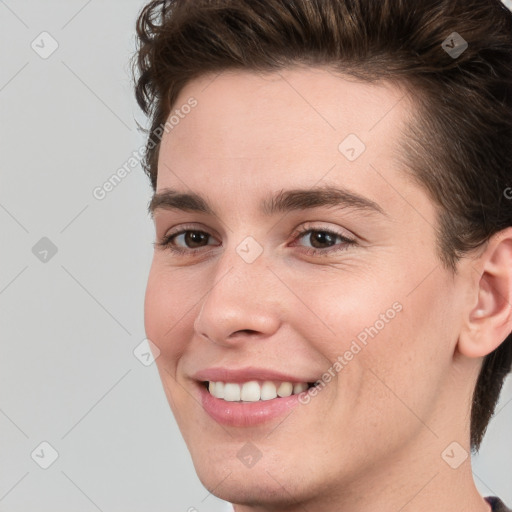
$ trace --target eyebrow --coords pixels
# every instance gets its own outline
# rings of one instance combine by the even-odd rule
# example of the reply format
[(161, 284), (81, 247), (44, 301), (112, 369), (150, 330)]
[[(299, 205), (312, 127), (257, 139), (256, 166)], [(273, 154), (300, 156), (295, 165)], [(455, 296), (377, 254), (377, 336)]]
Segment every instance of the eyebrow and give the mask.
[[(271, 197), (263, 200), (260, 205), (260, 210), (265, 216), (269, 216), (297, 210), (310, 209), (320, 207), (349, 208), (370, 213), (377, 213), (387, 216), (383, 209), (374, 201), (346, 189), (328, 186), (314, 188), (282, 190)], [(209, 215), (218, 216), (214, 210), (202, 196), (196, 193), (186, 193), (167, 188), (154, 194), (148, 206), (148, 211), (152, 217), (158, 209), (204, 213)]]

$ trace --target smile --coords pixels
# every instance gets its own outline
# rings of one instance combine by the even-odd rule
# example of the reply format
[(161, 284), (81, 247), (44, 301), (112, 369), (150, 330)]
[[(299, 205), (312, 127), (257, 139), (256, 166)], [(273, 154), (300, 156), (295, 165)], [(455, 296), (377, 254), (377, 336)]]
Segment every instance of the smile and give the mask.
[(216, 398), (229, 402), (252, 402), (272, 400), (278, 397), (282, 398), (302, 393), (314, 385), (311, 383), (303, 382), (295, 383), (283, 381), (279, 382), (267, 380), (265, 381), (252, 380), (243, 383), (239, 383), (216, 381), (207, 381), (203, 382), (210, 394)]
[[(218, 381), (203, 381), (198, 383), (199, 400), (208, 416), (216, 422), (231, 427), (250, 427), (260, 425), (290, 414), (290, 410), (304, 403), (300, 398), (308, 393), (308, 389), (316, 386), (305, 382), (300, 383), (265, 381), (249, 381), (242, 383), (238, 383)], [(223, 395), (220, 399), (212, 393)]]

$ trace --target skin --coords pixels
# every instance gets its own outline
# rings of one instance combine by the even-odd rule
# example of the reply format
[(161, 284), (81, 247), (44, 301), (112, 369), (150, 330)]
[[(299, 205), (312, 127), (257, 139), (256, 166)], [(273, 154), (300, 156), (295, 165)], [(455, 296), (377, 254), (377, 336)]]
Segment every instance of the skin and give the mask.
[[(157, 193), (169, 188), (202, 194), (209, 202), (216, 215), (159, 208), (154, 213), (157, 242), (173, 229), (182, 226), (212, 235), (194, 246), (181, 235), (173, 243), (187, 250), (199, 248), (197, 255), (178, 255), (157, 245), (148, 281), (145, 305), (146, 334), (161, 352), (156, 362), (169, 404), (189, 449), (200, 481), (215, 495), (234, 504), (236, 512), (320, 510), (329, 511), (429, 512), (436, 510), (487, 512), (491, 509), (474, 487), (469, 456), (455, 470), (440, 456), (453, 441), (469, 453), (469, 415), (471, 396), (483, 357), (501, 343), (511, 329), (512, 234), (507, 229), (478, 252), (461, 260), (455, 276), (441, 264), (436, 247), (437, 210), (430, 197), (397, 165), (396, 152), (405, 123), (414, 112), (414, 104), (397, 85), (361, 83), (320, 68), (296, 67), (263, 75), (240, 70), (201, 76), (185, 86), (175, 104), (176, 109), (194, 96), (198, 105), (163, 137), (159, 155)], [(260, 366), (318, 379), (350, 348), (352, 341), (398, 301), (402, 308), (308, 403), (291, 409), (290, 414), (254, 427), (231, 427), (215, 423), (197, 400), (197, 384), (190, 375), (209, 366)], [(258, 210), (260, 200), (283, 189), (315, 187), (324, 185), (344, 187), (379, 204), (384, 213), (323, 207), (265, 216)], [(337, 148), (351, 132), (365, 142), (366, 150), (351, 163)], [(311, 233), (293, 238), (296, 228), (336, 231), (357, 241), (350, 246), (336, 238), (319, 243)], [(235, 249), (247, 236), (251, 235), (265, 251), (249, 265)], [(260, 461), (247, 468), (236, 455), (248, 440), (261, 452)], [(325, 254), (306, 254), (313, 247)]]

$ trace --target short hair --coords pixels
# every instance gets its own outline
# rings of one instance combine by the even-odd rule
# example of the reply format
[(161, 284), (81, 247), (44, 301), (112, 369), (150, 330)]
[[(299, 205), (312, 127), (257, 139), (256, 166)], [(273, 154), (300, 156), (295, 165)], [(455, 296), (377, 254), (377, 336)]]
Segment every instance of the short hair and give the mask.
[[(136, 100), (151, 121), (143, 167), (156, 190), (158, 155), (162, 130), (179, 93), (188, 82), (207, 73), (218, 73), (225, 70), (276, 71), (298, 64), (326, 67), (367, 82), (388, 81), (405, 87), (410, 93), (416, 110), (401, 140), (401, 162), (436, 205), (438, 220), (436, 229), (438, 254), (444, 266), (456, 274), (459, 258), (485, 244), (493, 234), (512, 225), (512, 208), (507, 191), (512, 183), (512, 13), (498, 0), (154, 0), (143, 7), (137, 19), (137, 49), (133, 61)], [(470, 433), (472, 451), (477, 451), (496, 407), (504, 380), (512, 366), (512, 333), (499, 346), (484, 358), (472, 398)], [(455, 40), (468, 46), (460, 55), (448, 52)]]

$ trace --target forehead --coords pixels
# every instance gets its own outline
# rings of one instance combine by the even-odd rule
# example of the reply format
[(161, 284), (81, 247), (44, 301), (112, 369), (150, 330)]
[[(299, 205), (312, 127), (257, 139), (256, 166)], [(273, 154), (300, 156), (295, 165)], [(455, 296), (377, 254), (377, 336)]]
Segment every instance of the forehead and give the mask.
[(197, 102), (197, 106), (184, 116), (169, 134), (177, 145), (191, 143), (191, 134), (195, 135), (192, 147), (201, 149), (202, 156), (210, 153), (216, 157), (221, 153), (226, 157), (263, 158), (262, 149), (272, 153), (284, 149), (273, 143), (278, 142), (293, 150), (306, 142), (333, 150), (332, 142), (349, 133), (355, 133), (369, 145), (378, 140), (379, 134), (386, 133), (389, 141), (398, 122), (408, 108), (404, 90), (396, 86), (381, 82), (374, 84), (358, 81), (348, 76), (336, 75), (325, 68), (293, 67), (265, 74), (256, 72), (227, 70), (216, 75), (208, 74), (191, 81), (181, 91), (173, 107), (178, 110), (193, 97)]
[[(183, 88), (173, 106), (173, 128), (164, 133), (159, 154), (157, 191), (167, 187), (197, 190), (203, 192), (226, 189), (229, 194), (236, 188), (247, 192), (259, 188), (289, 188), (290, 184), (307, 187), (320, 184), (342, 185), (347, 188), (366, 192), (369, 197), (382, 195), (384, 181), (377, 174), (386, 173), (397, 163), (393, 157), (412, 108), (404, 89), (382, 82), (370, 84), (334, 73), (324, 68), (296, 67), (265, 74), (245, 71), (225, 71), (216, 75), (210, 74), (194, 79)], [(391, 196), (397, 192), (383, 191)]]

